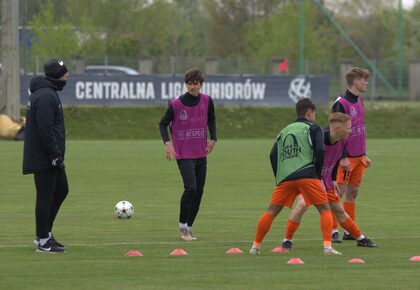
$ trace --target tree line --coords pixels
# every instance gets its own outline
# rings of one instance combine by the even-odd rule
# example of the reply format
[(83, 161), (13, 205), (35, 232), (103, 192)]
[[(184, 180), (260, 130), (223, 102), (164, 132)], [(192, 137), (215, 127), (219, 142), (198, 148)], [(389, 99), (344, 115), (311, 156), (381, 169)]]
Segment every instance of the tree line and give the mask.
[[(184, 56), (193, 57), (216, 56), (224, 58), (242, 57), (252, 59), (267, 59), (278, 56), (296, 60), (299, 56), (299, 40), (300, 0), (294, 0), (118, 0), (25, 0), (25, 21), (31, 32), (32, 42), (30, 53), (45, 59), (53, 55), (58, 55), (64, 58), (98, 56), (121, 56), (137, 58), (141, 57)], [(398, 13), (397, 0), (344, 0), (330, 1), (324, 0), (323, 2), (334, 17), (369, 58), (384, 61), (396, 58), (398, 33), (397, 29)], [(306, 59), (322, 62), (346, 58), (357, 59), (357, 54), (328, 20), (312, 0), (304, 0), (304, 38)], [(418, 59), (420, 55), (420, 2), (411, 9), (404, 12), (404, 59)]]

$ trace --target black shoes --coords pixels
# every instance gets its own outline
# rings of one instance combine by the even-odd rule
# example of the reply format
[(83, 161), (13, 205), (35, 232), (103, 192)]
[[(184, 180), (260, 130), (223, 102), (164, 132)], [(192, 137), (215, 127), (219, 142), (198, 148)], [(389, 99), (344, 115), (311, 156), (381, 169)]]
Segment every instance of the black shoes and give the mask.
[(345, 232), (344, 232), (342, 241), (343, 240), (355, 240), (355, 238), (354, 238), (349, 234), (348, 234)]
[(65, 252), (65, 251), (64, 247), (60, 247), (56, 241), (50, 238), (44, 245), (40, 245), (39, 241), (37, 247), (36, 252), (45, 253), (61, 253)]
[(289, 252), (292, 248), (292, 242), (289, 240), (287, 240), (282, 243), (282, 248), (288, 250)]
[(340, 239), (339, 232), (334, 232), (332, 235), (332, 242), (335, 243), (342, 243), (342, 240)]
[(357, 241), (357, 246), (363, 247), (367, 247), (371, 248), (376, 247), (378, 246), (370, 240), (371, 239), (365, 238), (359, 241)]

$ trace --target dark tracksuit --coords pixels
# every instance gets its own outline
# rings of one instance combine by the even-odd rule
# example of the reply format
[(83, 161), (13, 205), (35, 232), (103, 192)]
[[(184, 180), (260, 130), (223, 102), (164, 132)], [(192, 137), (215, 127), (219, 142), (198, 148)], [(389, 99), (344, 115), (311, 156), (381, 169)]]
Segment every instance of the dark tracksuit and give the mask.
[(53, 226), (54, 221), (62, 203), (66, 198), (68, 191), (68, 183), (66, 173), (64, 168), (56, 168), (52, 166), (52, 160), (58, 158), (64, 161), (65, 149), (65, 132), (63, 110), (57, 91), (62, 90), (65, 84), (65, 81), (54, 80), (46, 77), (36, 76), (30, 81), (30, 88), (31, 94), (28, 102), (26, 116), (26, 123), (23, 158), (23, 174), (34, 174), (34, 178), (36, 189), (36, 207), (35, 211), (36, 223), (36, 234), (38, 238), (48, 238)]
[[(176, 161), (182, 177), (184, 185), (184, 191), (182, 197), (181, 196), (179, 223), (186, 223), (191, 227), (198, 213), (205, 183), (207, 166), (207, 158), (189, 159), (181, 159)], [(160, 133), (164, 142), (170, 141), (170, 140), (167, 128), (174, 119), (174, 109), (169, 101), (169, 105), (164, 115), (161, 119), (159, 125)], [(216, 124), (213, 100), (209, 97), (208, 116), (208, 126), (211, 140), (217, 140), (216, 133)], [(194, 97), (187, 92), (179, 97), (183, 105), (188, 106), (194, 106), (198, 104), (200, 100), (200, 96)]]

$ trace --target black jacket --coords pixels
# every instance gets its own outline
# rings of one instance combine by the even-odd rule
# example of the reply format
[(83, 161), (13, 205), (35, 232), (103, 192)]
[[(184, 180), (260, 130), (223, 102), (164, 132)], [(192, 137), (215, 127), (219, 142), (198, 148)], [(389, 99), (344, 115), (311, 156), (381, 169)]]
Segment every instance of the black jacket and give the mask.
[(51, 167), (51, 160), (60, 157), (64, 160), (65, 150), (65, 130), (62, 104), (56, 91), (63, 88), (65, 82), (51, 79), (46, 77), (36, 76), (30, 82), (30, 94), (27, 107), (26, 118), (26, 124), (24, 144), (23, 167), (23, 174), (36, 173), (47, 169)]

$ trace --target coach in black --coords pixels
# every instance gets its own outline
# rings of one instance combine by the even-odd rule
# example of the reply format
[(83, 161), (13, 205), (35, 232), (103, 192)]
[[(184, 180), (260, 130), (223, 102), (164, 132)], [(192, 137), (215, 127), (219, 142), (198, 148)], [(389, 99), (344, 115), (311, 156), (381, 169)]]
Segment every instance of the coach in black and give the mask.
[(54, 221), (60, 208), (68, 193), (68, 183), (64, 165), (65, 147), (65, 130), (62, 103), (57, 92), (63, 89), (69, 76), (67, 68), (63, 61), (56, 59), (52, 59), (44, 64), (45, 76), (36, 76), (31, 79), (29, 100), (27, 106), (23, 162), (23, 174), (34, 174), (34, 178), (36, 190), (36, 206), (35, 210), (36, 224), (36, 233), (37, 237), (34, 243), (37, 247), (37, 252), (52, 253), (65, 252), (64, 245), (56, 241), (51, 233)]

